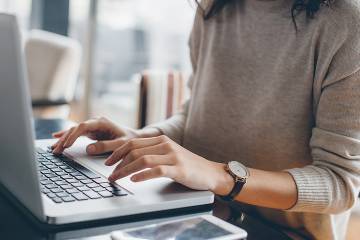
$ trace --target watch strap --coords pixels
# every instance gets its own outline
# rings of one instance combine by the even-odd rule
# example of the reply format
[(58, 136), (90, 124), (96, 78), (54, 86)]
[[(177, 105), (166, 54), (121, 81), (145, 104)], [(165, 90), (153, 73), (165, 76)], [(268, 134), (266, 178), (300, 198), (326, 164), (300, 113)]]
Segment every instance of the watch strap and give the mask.
[(222, 197), (223, 200), (228, 201), (233, 201), (235, 197), (239, 194), (245, 184), (245, 181), (241, 181), (241, 180), (239, 181), (235, 181), (234, 187), (232, 188), (231, 192), (227, 195)]

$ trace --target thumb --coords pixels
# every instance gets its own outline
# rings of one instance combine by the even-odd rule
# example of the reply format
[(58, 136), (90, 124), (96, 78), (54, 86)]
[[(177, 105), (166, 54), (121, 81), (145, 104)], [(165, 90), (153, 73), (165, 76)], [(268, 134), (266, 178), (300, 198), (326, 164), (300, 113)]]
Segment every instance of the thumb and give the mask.
[(122, 145), (126, 142), (126, 140), (122, 138), (118, 138), (118, 139), (111, 140), (99, 141), (95, 143), (91, 144), (87, 146), (86, 150), (88, 154), (93, 155), (101, 154), (111, 152), (116, 149)]

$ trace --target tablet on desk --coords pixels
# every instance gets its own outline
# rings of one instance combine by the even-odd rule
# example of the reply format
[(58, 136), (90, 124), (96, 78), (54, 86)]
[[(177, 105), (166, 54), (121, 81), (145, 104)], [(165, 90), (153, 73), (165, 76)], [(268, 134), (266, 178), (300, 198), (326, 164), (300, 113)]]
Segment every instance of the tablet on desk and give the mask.
[(243, 239), (247, 237), (247, 233), (242, 229), (211, 215), (203, 215), (201, 216), (186, 218), (179, 220), (171, 221), (134, 228), (113, 232), (111, 235), (112, 240), (178, 240), (185, 240), (190, 239), (203, 240), (207, 239), (218, 240), (228, 240)]

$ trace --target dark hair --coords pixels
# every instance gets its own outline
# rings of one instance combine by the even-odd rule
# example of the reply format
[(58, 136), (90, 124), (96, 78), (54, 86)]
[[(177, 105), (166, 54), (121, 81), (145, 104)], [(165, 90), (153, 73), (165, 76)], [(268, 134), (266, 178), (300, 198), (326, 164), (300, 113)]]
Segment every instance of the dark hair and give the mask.
[[(303, 11), (306, 11), (306, 16), (309, 18), (313, 18), (315, 14), (319, 9), (321, 5), (330, 6), (330, 4), (331, 0), (294, 0), (294, 2), (290, 10), (292, 19), (293, 22), (296, 30), (297, 30), (297, 25), (295, 19), (296, 15)], [(213, 0), (213, 3), (209, 6), (210, 7), (206, 10), (202, 8), (204, 13), (204, 19), (207, 20), (213, 17), (219, 13), (226, 5), (234, 1), (235, 0)], [(199, 1), (200, 0), (195, 0), (197, 4), (201, 7)]]

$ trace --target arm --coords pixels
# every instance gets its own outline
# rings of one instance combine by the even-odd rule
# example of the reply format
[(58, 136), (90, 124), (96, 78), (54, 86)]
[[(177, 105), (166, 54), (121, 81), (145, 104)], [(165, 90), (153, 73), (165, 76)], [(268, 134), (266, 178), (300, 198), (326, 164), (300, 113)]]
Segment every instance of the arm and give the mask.
[[(182, 144), (182, 140), (186, 121), (189, 107), (191, 101), (190, 97), (183, 105), (182, 110), (173, 116), (166, 120), (162, 122), (153, 124), (144, 128), (145, 129), (152, 128), (157, 129), (158, 132), (167, 136), (179, 144)], [(191, 91), (194, 80), (194, 74), (196, 73), (197, 67), (198, 43), (196, 39), (196, 34), (199, 34), (199, 28), (200, 28), (199, 24), (201, 21), (201, 14), (197, 12), (194, 22), (192, 31), (190, 35), (189, 41), (188, 43), (190, 51), (190, 57), (192, 68), (193, 73), (190, 77), (188, 81), (187, 85), (190, 90)]]
[[(295, 205), (297, 198), (297, 188), (294, 180), (290, 174), (286, 172), (275, 172), (253, 169), (249, 169), (250, 176), (240, 193), (235, 199), (237, 201), (253, 205), (278, 209), (288, 209)], [(223, 176), (219, 178), (218, 184), (214, 188), (210, 190), (216, 194), (222, 196), (229, 194), (234, 185), (234, 180), (224, 169), (226, 165), (221, 165), (218, 170)]]
[[(328, 75), (327, 81), (323, 84), (316, 113), (316, 127), (314, 128), (310, 144), (312, 151), (313, 164), (301, 168), (289, 169), (284, 172), (272, 172), (250, 169), (250, 176), (241, 193), (237, 196), (236, 200), (253, 205), (296, 211), (325, 213), (337, 213), (352, 207), (358, 196), (360, 189), (360, 76), (360, 69), (335, 82), (332, 74)], [(232, 187), (231, 183), (232, 178), (224, 179), (224, 183), (219, 183), (218, 187), (212, 190), (217, 194), (224, 195), (230, 191)]]
[[(249, 204), (271, 208), (307, 212), (328, 213), (332, 214), (344, 211), (352, 206), (357, 198), (360, 188), (360, 73), (360, 69), (346, 77), (323, 87), (318, 106), (316, 123), (310, 143), (312, 149), (313, 163), (302, 168), (290, 169), (283, 172), (275, 172), (250, 169), (250, 176), (241, 193), (237, 196), (236, 200)], [(123, 145), (112, 154), (106, 162), (111, 166), (123, 158), (122, 162), (116, 167), (109, 179), (113, 181), (134, 173), (131, 179), (135, 181), (142, 181), (158, 177), (169, 177), (182, 184), (191, 188), (201, 190), (210, 190), (219, 195), (227, 195), (233, 187), (233, 179), (224, 169), (224, 164), (210, 161), (187, 150), (165, 136), (159, 136), (154, 138), (140, 139), (135, 139)]]

